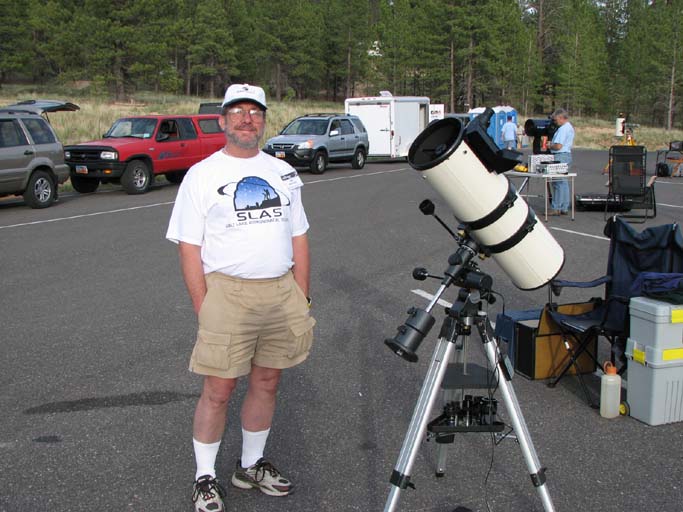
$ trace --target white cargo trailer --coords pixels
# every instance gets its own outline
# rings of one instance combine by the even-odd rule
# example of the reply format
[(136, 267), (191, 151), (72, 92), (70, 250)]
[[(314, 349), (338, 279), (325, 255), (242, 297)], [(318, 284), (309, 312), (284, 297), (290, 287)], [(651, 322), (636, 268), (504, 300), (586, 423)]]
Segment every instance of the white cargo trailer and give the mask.
[(374, 97), (349, 98), (345, 100), (345, 114), (359, 116), (367, 131), (369, 138), (369, 156), (396, 158), (407, 156), (410, 146), (419, 133), (429, 124), (429, 114), (430, 98), (424, 97), (392, 96), (385, 93), (385, 95)]

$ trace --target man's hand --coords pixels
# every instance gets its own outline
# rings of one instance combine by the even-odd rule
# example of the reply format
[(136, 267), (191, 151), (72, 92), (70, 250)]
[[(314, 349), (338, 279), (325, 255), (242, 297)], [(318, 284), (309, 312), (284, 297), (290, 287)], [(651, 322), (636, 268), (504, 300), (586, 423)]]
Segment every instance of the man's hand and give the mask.
[(293, 256), (294, 265), (293, 269), (294, 279), (307, 297), (309, 296), (310, 265), (309, 248), (308, 240), (306, 234), (292, 238)]
[(206, 284), (201, 257), (201, 247), (180, 241), (179, 246), (179, 253), (182, 272), (185, 283), (192, 302), (195, 313), (198, 314), (207, 291)]

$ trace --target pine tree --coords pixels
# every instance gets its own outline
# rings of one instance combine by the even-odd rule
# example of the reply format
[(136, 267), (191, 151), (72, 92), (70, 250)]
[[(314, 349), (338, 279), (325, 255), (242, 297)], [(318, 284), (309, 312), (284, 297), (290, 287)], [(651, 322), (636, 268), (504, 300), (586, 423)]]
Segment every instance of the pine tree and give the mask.
[(604, 80), (608, 73), (605, 28), (596, 5), (592, 0), (571, 0), (570, 8), (564, 22), (564, 31), (556, 38), (558, 51), (555, 76), (557, 81), (555, 92), (557, 103), (575, 114), (594, 113), (606, 103)]
[(0, 11), (2, 15), (0, 19), (0, 54), (0, 85), (14, 74), (26, 71), (30, 65), (32, 54), (30, 35), (28, 24), (24, 21), (28, 18), (28, 4), (11, 0), (0, 0)]
[[(198, 95), (203, 91), (212, 97), (216, 96), (217, 90), (221, 90), (224, 84), (230, 81), (231, 75), (238, 73), (237, 59), (235, 49), (235, 44), (231, 30), (232, 21), (229, 16), (224, 4), (219, 0), (198, 0), (194, 14), (187, 57), (191, 71), (191, 75), (196, 81), (196, 91)], [(200, 84), (207, 85), (204, 89), (200, 88)]]
[(673, 127), (681, 122), (680, 105), (683, 87), (683, 0), (355, 0), (27, 0), (23, 3), (1, 0), (0, 81), (17, 80), (39, 83), (91, 80), (95, 89), (121, 98), (131, 91), (150, 89), (173, 92), (185, 93), (218, 96), (230, 82), (245, 82), (263, 84), (276, 99), (322, 98), (338, 101), (348, 96), (389, 90), (398, 95), (424, 95), (455, 110), (509, 102), (527, 115), (548, 111), (562, 104), (576, 114), (614, 115), (615, 111), (630, 113), (637, 122)]

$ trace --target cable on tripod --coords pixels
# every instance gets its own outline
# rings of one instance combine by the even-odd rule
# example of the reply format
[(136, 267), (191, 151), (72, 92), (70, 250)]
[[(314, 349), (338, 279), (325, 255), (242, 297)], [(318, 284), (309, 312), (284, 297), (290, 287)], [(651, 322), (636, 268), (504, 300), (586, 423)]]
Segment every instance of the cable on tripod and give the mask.
[(489, 502), (488, 495), (488, 482), (492, 469), (494, 461), (494, 456), (496, 444), (495, 441), (495, 436), (493, 432), (490, 433), (491, 445), (491, 456), (489, 466), (485, 477), (484, 486), (484, 495), (486, 507), (488, 512), (492, 512)]
[[(499, 364), (501, 364), (500, 360), (496, 361), (496, 366), (491, 372), (489, 359), (486, 357), (487, 365), (487, 386), (488, 396), (490, 400), (492, 399), (499, 386)], [(486, 506), (488, 512), (492, 512), (488, 495), (488, 483), (493, 467), (495, 455), (495, 449), (498, 444), (495, 439), (495, 435), (492, 431), (490, 434), (491, 444), (491, 454), (489, 466), (484, 481), (484, 497)], [(504, 315), (505, 309), (505, 298), (501, 293), (491, 290), (490, 293), (498, 296), (502, 301), (502, 310)], [(507, 425), (510, 431), (501, 438), (500, 442), (514, 430)], [(497, 343), (497, 340), (487, 340), (487, 342)], [(495, 387), (492, 387), (492, 379), (495, 379)], [(500, 348), (496, 352), (500, 358)]]
[[(495, 454), (495, 449), (497, 445), (495, 439), (495, 435), (492, 431), (490, 434), (491, 444), (491, 453), (489, 466), (484, 481), (484, 497), (486, 506), (488, 512), (492, 512), (489, 501), (488, 492), (488, 483), (492, 470)], [(489, 399), (492, 399), (498, 387), (498, 379), (496, 378), (495, 388), (491, 390), (491, 381), (489, 380), (487, 388), (489, 395)], [(499, 371), (497, 365), (494, 372), (490, 372), (492, 376)], [(487, 360), (487, 367), (489, 366), (488, 359)], [(488, 370), (486, 374), (489, 374)]]
[(490, 293), (499, 297), (501, 297), (500, 298), (502, 302), (502, 312), (504, 315), (505, 311), (505, 299), (503, 295), (501, 293), (491, 290)]
[[(491, 454), (489, 466), (484, 481), (484, 495), (486, 507), (488, 512), (492, 512), (489, 501), (488, 492), (488, 483), (492, 470), (495, 454), (495, 449), (497, 445), (495, 439), (495, 435), (492, 431), (490, 434), (491, 444)], [(491, 389), (491, 381), (489, 381), (487, 387), (489, 395), (489, 399), (492, 399), (498, 388), (498, 377), (495, 378), (495, 388)], [(498, 373), (498, 367), (497, 364), (493, 372), (487, 372), (488, 375), (490, 373), (489, 379)], [(487, 360), (487, 368), (489, 365), (488, 358)]]
[(509, 436), (514, 432), (514, 430), (510, 425), (504, 424), (506, 425), (504, 426), (508, 428), (508, 430), (505, 434), (501, 435), (500, 439), (496, 442), (496, 446), (497, 446), (503, 442)]

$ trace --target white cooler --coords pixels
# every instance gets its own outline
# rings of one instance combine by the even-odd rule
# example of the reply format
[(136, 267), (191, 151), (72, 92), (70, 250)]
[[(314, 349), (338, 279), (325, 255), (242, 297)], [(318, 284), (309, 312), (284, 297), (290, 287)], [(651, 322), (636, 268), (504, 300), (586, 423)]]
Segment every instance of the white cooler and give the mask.
[(683, 421), (683, 305), (675, 305), (643, 297), (637, 297), (630, 300), (630, 337), (627, 342), (626, 353), (628, 361), (627, 397), (631, 416), (650, 425), (655, 425)]

